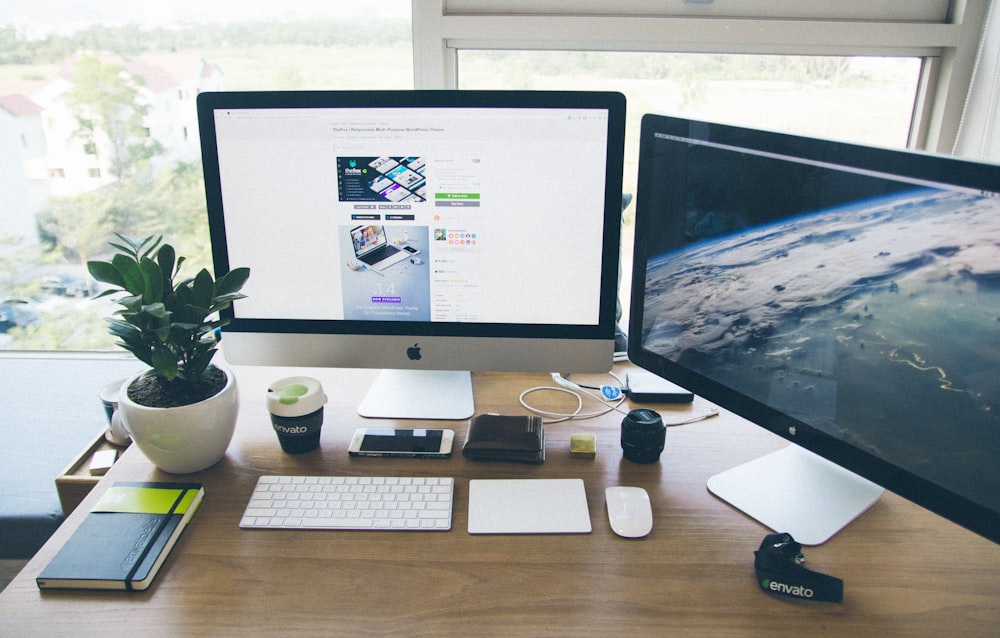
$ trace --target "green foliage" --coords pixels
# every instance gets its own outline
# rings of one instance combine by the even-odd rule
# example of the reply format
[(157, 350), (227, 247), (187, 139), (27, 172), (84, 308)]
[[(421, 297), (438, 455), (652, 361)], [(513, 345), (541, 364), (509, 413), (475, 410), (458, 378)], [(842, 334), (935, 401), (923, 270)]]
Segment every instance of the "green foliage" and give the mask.
[(7, 333), (13, 340), (13, 348), (20, 350), (66, 350), (69, 343), (72, 350), (113, 350), (114, 340), (108, 332), (104, 320), (96, 313), (83, 312), (73, 303), (50, 304), (40, 311), (41, 321), (36, 324), (11, 328)]
[(116, 229), (124, 235), (160, 235), (176, 244), (190, 247), (187, 251), (189, 265), (209, 266), (211, 262), (204, 188), (200, 162), (175, 164), (171, 170), (161, 171), (152, 181), (134, 178), (123, 179), (95, 190), (71, 196), (50, 198), (49, 203), (36, 217), (44, 241), (54, 247), (62, 258), (78, 261), (84, 266), (88, 260), (102, 255), (108, 246), (107, 241)]
[(5, 231), (0, 227), (0, 302), (14, 300), (19, 301), (38, 293), (40, 286), (38, 281), (26, 281), (23, 275), (25, 271), (32, 268), (41, 261), (36, 247), (24, 242), (21, 236)]
[(103, 134), (111, 144), (113, 154), (111, 172), (118, 179), (135, 173), (138, 168), (143, 168), (149, 159), (162, 152), (161, 144), (149, 138), (144, 122), (150, 107), (139, 100), (139, 86), (142, 79), (129, 76), (121, 64), (105, 63), (90, 55), (79, 58), (76, 64), (73, 87), (69, 93), (69, 102), (77, 117), (76, 135), (86, 143), (96, 148), (99, 134)]
[(216, 281), (206, 268), (201, 269), (194, 278), (175, 281), (185, 258), (176, 256), (174, 248), (159, 236), (149, 236), (137, 243), (118, 233), (121, 243), (111, 243), (117, 251), (109, 261), (88, 261), (88, 270), (95, 279), (112, 287), (97, 296), (122, 295), (115, 300), (122, 307), (108, 321), (110, 333), (119, 340), (117, 344), (154, 369), (157, 375), (169, 382), (176, 380), (197, 384), (217, 351), (214, 331), (227, 323), (216, 315), (233, 301), (246, 297), (239, 292), (249, 277), (249, 268), (235, 268)]
[(83, 193), (71, 197), (51, 198), (46, 207), (35, 218), (44, 237), (57, 245), (64, 258), (74, 257), (82, 264), (104, 247), (108, 238), (116, 227), (109, 213), (111, 207), (109, 194), (113, 189), (108, 188)]
[(298, 45), (324, 47), (339, 46), (355, 47), (376, 45), (381, 47), (392, 43), (409, 44), (411, 37), (410, 20), (374, 20), (237, 22), (226, 24), (190, 24), (179, 27), (141, 28), (133, 24), (113, 26), (95, 24), (69, 34), (50, 34), (43, 38), (29, 38), (19, 35), (13, 26), (0, 27), (0, 65), (33, 62), (59, 63), (77, 51), (106, 51), (130, 58), (152, 51), (192, 49), (199, 50), (235, 43), (245, 46)]

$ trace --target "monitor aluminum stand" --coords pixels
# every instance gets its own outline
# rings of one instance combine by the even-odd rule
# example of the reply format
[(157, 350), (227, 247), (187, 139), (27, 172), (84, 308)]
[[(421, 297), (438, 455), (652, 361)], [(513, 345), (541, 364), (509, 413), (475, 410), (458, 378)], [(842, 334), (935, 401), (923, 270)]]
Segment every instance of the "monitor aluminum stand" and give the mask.
[(386, 369), (381, 371), (357, 410), (362, 417), (373, 418), (464, 420), (473, 416), (474, 408), (471, 373), (465, 371), (411, 370)]
[(881, 487), (796, 445), (789, 446), (711, 477), (706, 485), (711, 492), (776, 532), (789, 534), (802, 545), (818, 545), (825, 542), (875, 503), (883, 491)]

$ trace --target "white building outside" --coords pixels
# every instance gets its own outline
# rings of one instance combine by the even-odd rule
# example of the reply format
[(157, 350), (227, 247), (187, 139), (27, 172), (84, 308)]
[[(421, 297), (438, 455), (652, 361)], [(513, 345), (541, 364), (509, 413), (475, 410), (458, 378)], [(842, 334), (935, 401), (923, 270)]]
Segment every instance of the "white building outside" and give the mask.
[[(91, 191), (114, 181), (111, 165), (113, 154), (110, 142), (105, 135), (99, 135), (91, 146), (77, 135), (77, 117), (67, 103), (67, 96), (73, 85), (72, 61), (64, 72), (23, 93), (0, 91), (0, 201), (0, 229), (19, 235), (30, 243), (38, 240), (35, 216), (52, 196), (70, 196)], [(199, 92), (222, 90), (224, 77), (217, 67), (193, 56), (165, 56), (126, 64), (126, 71), (134, 78), (141, 78), (139, 96), (150, 108), (145, 124), (152, 139), (162, 145), (163, 153), (153, 162), (154, 171), (169, 168), (179, 162), (196, 161), (201, 157), (195, 101)]]

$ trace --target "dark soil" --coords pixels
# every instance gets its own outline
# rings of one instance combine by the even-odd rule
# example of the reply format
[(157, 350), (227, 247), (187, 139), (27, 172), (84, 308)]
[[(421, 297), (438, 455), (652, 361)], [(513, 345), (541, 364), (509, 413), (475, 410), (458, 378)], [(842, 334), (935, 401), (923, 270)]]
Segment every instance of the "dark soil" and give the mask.
[(224, 388), (227, 380), (225, 373), (214, 367), (209, 367), (202, 376), (200, 382), (196, 383), (177, 379), (171, 383), (155, 375), (144, 375), (128, 386), (127, 395), (135, 403), (149, 407), (158, 407), (162, 408), (183, 406), (199, 402), (212, 397)]

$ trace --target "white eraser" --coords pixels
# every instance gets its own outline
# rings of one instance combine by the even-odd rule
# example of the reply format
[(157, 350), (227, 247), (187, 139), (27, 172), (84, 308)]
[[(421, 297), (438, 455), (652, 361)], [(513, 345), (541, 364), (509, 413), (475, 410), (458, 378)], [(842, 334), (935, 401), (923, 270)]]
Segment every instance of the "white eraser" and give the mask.
[(104, 475), (111, 467), (117, 459), (117, 455), (118, 451), (114, 449), (108, 449), (95, 452), (91, 460), (89, 471), (91, 475)]

